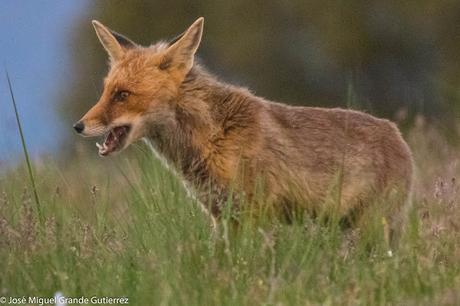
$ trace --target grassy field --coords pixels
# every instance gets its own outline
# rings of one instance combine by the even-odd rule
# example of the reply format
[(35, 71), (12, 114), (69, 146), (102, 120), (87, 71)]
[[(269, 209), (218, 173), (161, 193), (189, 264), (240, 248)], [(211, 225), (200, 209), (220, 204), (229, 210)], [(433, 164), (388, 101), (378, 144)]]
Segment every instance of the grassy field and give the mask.
[[(29, 183), (26, 165), (7, 171), (0, 178), (0, 296), (32, 296), (51, 297), (58, 291), (67, 297), (92, 296), (127, 296), (131, 305), (446, 305), (460, 305), (460, 201), (459, 186), (455, 179), (460, 177), (459, 149), (447, 144), (437, 132), (419, 122), (406, 136), (414, 152), (417, 165), (417, 179), (414, 203), (400, 248), (389, 257), (380, 232), (357, 231), (345, 234), (333, 224), (325, 225), (309, 219), (292, 225), (275, 224), (257, 227), (244, 223), (241, 232), (233, 233), (222, 223), (219, 235), (213, 235), (209, 222), (196, 203), (187, 198), (181, 184), (169, 173), (142, 147), (136, 147), (117, 157), (103, 160), (92, 158), (81, 152), (73, 162), (62, 163), (44, 159), (33, 164), (40, 205), (40, 214)], [(365, 243), (365, 237), (374, 241), (374, 247), (370, 250)]]

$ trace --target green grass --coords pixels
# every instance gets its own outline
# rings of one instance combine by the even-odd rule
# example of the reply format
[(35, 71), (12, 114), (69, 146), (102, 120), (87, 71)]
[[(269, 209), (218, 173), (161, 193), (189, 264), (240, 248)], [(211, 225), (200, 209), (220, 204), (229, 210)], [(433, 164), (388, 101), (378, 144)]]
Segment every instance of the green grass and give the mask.
[(179, 182), (148, 154), (139, 153), (126, 158), (120, 157), (111, 161), (94, 161), (84, 158), (77, 160), (62, 171), (51, 160), (37, 167), (37, 186), (41, 199), (45, 224), (43, 232), (39, 230), (39, 220), (25, 183), (27, 172), (21, 167), (6, 174), (0, 181), (0, 190), (3, 195), (0, 204), (0, 291), (5, 296), (52, 296), (59, 290), (66, 296), (128, 296), (132, 305), (316, 305), (453, 304), (459, 301), (458, 291), (460, 282), (459, 247), (458, 234), (442, 230), (431, 236), (431, 221), (421, 218), (422, 213), (437, 220), (444, 216), (447, 203), (416, 204), (410, 214), (410, 220), (400, 248), (392, 257), (388, 257), (377, 236), (375, 249), (369, 250), (359, 240), (351, 239), (333, 226), (321, 225), (312, 220), (307, 220), (302, 224), (265, 226), (259, 229), (247, 223), (239, 233), (220, 231), (220, 235), (214, 236), (208, 221), (196, 203), (187, 198)]
[[(460, 173), (458, 148), (448, 146), (434, 130), (420, 125), (407, 135), (420, 168), (415, 193), (415, 202), (409, 213), (409, 220), (398, 250), (390, 257), (384, 242), (381, 220), (377, 218), (369, 228), (345, 233), (334, 224), (322, 224), (309, 218), (293, 224), (253, 224), (243, 221), (240, 231), (234, 232), (224, 219), (217, 234), (211, 229), (210, 222), (195, 202), (187, 197), (180, 182), (142, 147), (109, 159), (92, 159), (86, 152), (67, 162), (44, 159), (31, 164), (26, 152), (26, 162), (0, 176), (0, 296), (33, 296), (50, 297), (59, 291), (68, 297), (91, 296), (128, 297), (131, 305), (460, 305), (460, 189), (455, 179)], [(26, 151), (25, 137), (21, 136)]]
[(9, 76), (8, 71), (5, 69), (6, 78), (7, 80), (12, 103), (14, 110), (16, 120), (21, 142), (22, 147), (29, 175), (30, 181), (35, 199), (37, 212), (41, 221), (42, 221), (42, 217), (41, 213), (40, 202), (36, 187), (35, 180), (31, 164), (30, 157), (28, 152), (22, 127), (13, 90), (11, 80)]

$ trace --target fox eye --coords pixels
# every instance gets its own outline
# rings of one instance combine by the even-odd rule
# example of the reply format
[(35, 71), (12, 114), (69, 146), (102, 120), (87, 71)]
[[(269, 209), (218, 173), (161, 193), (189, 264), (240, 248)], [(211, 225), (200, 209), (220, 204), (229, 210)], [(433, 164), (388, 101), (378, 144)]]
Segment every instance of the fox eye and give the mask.
[(121, 102), (126, 100), (130, 94), (130, 92), (128, 91), (116, 91), (113, 97), (113, 101), (117, 102)]

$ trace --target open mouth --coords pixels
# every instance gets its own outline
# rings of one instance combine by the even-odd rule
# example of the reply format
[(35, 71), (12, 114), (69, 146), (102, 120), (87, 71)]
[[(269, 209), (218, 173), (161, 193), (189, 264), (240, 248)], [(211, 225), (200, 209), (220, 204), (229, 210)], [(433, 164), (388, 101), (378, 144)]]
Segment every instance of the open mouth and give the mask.
[(127, 125), (123, 126), (113, 127), (105, 136), (105, 139), (103, 144), (96, 143), (97, 148), (98, 146), (100, 156), (106, 156), (112, 153), (121, 149), (125, 144), (128, 135), (131, 128)]

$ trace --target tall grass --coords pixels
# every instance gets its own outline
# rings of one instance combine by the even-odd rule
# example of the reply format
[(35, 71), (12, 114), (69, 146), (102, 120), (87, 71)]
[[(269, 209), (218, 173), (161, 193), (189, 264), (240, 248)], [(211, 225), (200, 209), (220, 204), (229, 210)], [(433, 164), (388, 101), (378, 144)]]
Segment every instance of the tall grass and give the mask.
[[(187, 197), (180, 182), (160, 165), (145, 148), (131, 150), (111, 159), (93, 159), (84, 154), (64, 164), (51, 160), (36, 163), (34, 177), (23, 134), (20, 132), (26, 158), (26, 168), (19, 166), (0, 177), (0, 296), (36, 296), (51, 297), (58, 291), (69, 297), (88, 296), (128, 296), (131, 305), (455, 305), (460, 303), (460, 236), (459, 187), (455, 178), (459, 177), (458, 149), (448, 146), (432, 128), (418, 125), (408, 136), (418, 165), (423, 165), (418, 174), (415, 202), (399, 249), (389, 257), (382, 232), (373, 228), (381, 228), (380, 220), (374, 220), (369, 228), (344, 232), (334, 223), (323, 224), (308, 218), (290, 225), (276, 223), (259, 225), (243, 222), (240, 230), (235, 233), (226, 220), (221, 223), (219, 235), (215, 235), (207, 218), (195, 202)], [(33, 213), (33, 199), (38, 206), (40, 214)], [(29, 176), (33, 189), (29, 190), (25, 181)], [(41, 217), (43, 221), (43, 230), (39, 230)], [(373, 242), (373, 248), (369, 250), (369, 239)], [(20, 130), (20, 119), (15, 105)]]
[(41, 206), (37, 190), (29, 155), (23, 131), (21, 122), (20, 120), (16, 102), (14, 95), (10, 77), (8, 72), (5, 67), (5, 73), (7, 80), (10, 94), (13, 107), (18, 128), (22, 146), (24, 155), (33, 192), (36, 204), (37, 212), (41, 221), (42, 219)]

